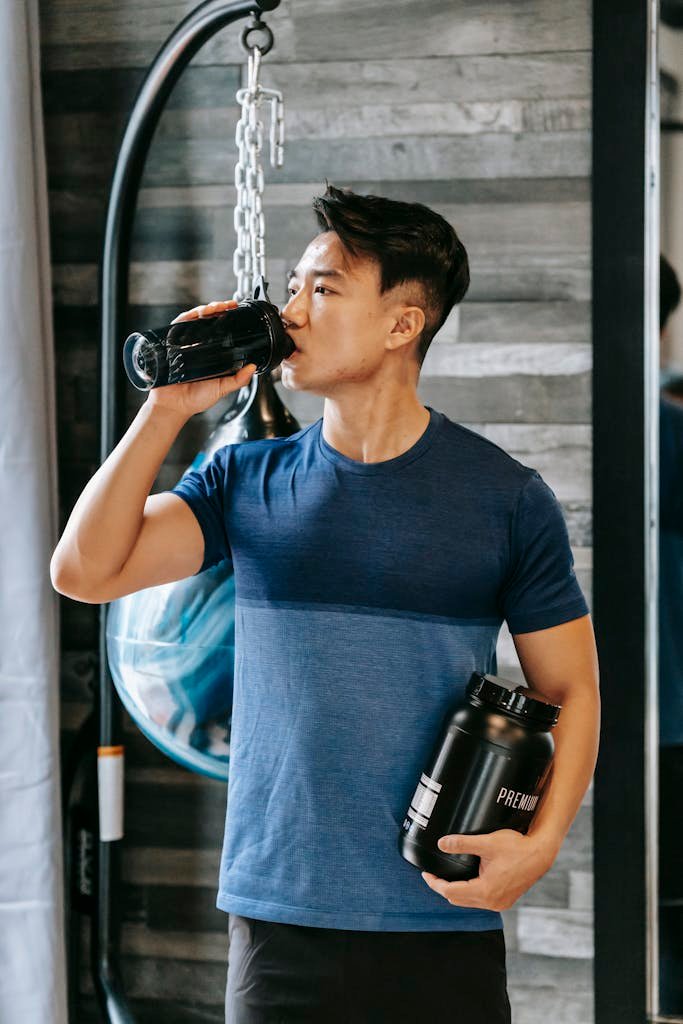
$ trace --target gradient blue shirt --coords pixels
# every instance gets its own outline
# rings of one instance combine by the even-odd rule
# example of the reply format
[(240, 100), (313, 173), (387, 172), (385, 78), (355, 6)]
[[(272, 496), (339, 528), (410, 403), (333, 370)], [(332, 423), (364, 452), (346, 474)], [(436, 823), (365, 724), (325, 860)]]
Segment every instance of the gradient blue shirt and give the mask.
[(323, 438), (322, 419), (289, 437), (231, 444), (218, 450), (202, 469), (189, 472), (173, 489), (194, 511), (206, 539), (203, 570), (230, 558), (235, 576), (235, 666), (229, 787), (217, 906), (225, 911), (265, 920), (342, 929), (424, 931), (502, 928), (499, 912), (453, 906), (426, 885), (418, 869), (400, 857), (397, 839), (403, 819), (445, 716), (463, 692), (473, 670), (496, 673), (496, 641), (504, 619), (513, 634), (541, 630), (589, 613), (575, 574), (566, 526), (557, 498), (540, 476), (491, 442), (429, 407), (427, 430), (409, 450), (390, 460), (367, 464), (342, 455)]

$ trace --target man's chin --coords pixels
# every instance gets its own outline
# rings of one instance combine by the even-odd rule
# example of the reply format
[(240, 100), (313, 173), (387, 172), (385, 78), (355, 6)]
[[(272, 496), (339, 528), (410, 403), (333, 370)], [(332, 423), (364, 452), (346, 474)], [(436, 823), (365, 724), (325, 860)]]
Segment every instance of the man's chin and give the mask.
[(317, 385), (309, 380), (304, 382), (297, 378), (297, 374), (288, 373), (285, 367), (280, 383), (284, 389), (300, 392), (305, 392), (322, 397), (327, 397), (327, 392), (323, 386)]
[(294, 376), (290, 373), (284, 372), (280, 378), (280, 382), (283, 387), (288, 390), (298, 391), (306, 389), (302, 385), (297, 383)]
[(301, 385), (297, 383), (297, 375), (294, 371), (295, 367), (284, 361), (280, 364), (281, 376), (280, 381), (283, 387), (292, 390), (305, 390)]

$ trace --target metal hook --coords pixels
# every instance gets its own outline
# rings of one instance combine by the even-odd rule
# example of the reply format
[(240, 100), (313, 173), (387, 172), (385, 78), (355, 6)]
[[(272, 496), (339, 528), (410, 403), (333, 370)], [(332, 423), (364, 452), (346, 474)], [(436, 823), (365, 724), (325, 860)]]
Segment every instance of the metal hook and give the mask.
[[(269, 52), (273, 45), (274, 39), (271, 29), (261, 20), (260, 11), (252, 11), (250, 23), (243, 29), (240, 35), (240, 42), (244, 50), (249, 54), (254, 50), (258, 49), (262, 57)], [(255, 30), (259, 30), (264, 32), (267, 37), (267, 41), (265, 45), (261, 46), (255, 45), (251, 46), (247, 43), (247, 39), (250, 33)]]

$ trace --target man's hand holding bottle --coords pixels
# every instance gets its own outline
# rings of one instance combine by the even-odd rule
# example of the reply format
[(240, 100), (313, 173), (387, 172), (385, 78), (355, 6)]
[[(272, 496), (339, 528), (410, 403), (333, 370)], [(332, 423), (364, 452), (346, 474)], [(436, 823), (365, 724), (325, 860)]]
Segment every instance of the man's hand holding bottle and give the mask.
[[(256, 368), (255, 363), (250, 363), (240, 369), (237, 373), (211, 379), (172, 384), (151, 389), (148, 394), (147, 403), (155, 407), (171, 410), (185, 420), (210, 408), (222, 398), (248, 384)], [(178, 315), (171, 323), (215, 315), (238, 305), (236, 300), (223, 300), (199, 305)]]

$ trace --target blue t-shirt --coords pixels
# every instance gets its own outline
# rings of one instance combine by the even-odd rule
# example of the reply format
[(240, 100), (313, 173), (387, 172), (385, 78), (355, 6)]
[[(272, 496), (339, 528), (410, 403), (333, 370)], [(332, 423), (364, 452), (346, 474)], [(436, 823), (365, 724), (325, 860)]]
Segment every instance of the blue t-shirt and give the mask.
[(322, 419), (289, 437), (236, 443), (219, 449), (202, 469), (190, 472), (172, 489), (189, 503), (205, 535), (205, 557), (200, 572), (229, 557), (235, 575), (235, 669), (228, 800), (217, 907), (262, 920), (344, 929), (422, 931), (479, 930), (503, 927), (499, 912), (451, 905), (426, 885), (418, 869), (402, 858), (397, 847), (399, 830), (446, 713), (462, 695), (473, 670), (496, 673), (496, 641), (504, 618), (512, 633), (541, 630), (589, 613), (574, 572), (566, 526), (557, 498), (539, 475), (486, 439), (427, 406), (431, 417), (425, 432), (409, 450), (390, 460), (366, 464), (339, 453), (322, 436)]

